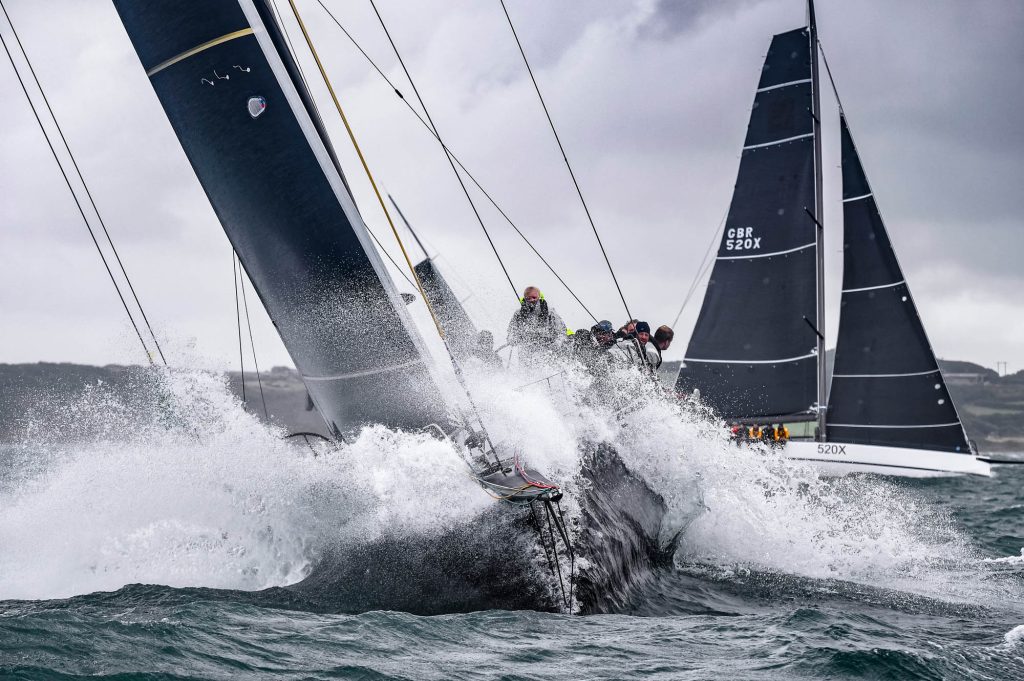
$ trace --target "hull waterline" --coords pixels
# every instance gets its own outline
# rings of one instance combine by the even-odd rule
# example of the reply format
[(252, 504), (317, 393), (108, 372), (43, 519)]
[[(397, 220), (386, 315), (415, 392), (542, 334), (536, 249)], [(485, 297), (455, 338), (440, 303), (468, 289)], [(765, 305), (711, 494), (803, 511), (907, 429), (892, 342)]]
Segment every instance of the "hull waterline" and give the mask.
[(959, 475), (991, 476), (991, 465), (973, 455), (929, 450), (831, 442), (827, 443), (789, 441), (781, 452), (788, 459), (810, 463), (827, 475), (843, 475), (851, 473), (868, 473), (904, 477), (933, 477)]

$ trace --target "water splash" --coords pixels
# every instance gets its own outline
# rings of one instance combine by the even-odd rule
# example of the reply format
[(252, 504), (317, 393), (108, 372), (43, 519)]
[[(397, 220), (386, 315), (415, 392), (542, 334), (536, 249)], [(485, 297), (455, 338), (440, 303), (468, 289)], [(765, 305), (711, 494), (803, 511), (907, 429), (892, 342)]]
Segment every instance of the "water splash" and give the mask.
[[(257, 422), (229, 392), (223, 378), (206, 372), (174, 371), (136, 382), (127, 397), (94, 386), (67, 402), (39, 405), (38, 419), (61, 426), (33, 429), (40, 434), (5, 453), (9, 461), (0, 494), (0, 598), (49, 598), (116, 588), (134, 582), (256, 590), (293, 583), (306, 576), (327, 543), (342, 537), (368, 541), (388, 527), (433, 528), (478, 509), (489, 500), (478, 500), (462, 462), (448, 444), (422, 436), (370, 428), (338, 452), (314, 458), (308, 450), (283, 441), (280, 433)], [(447, 495), (429, 487), (443, 479)]]
[[(371, 427), (331, 456), (315, 457), (247, 414), (219, 376), (198, 370), (140, 374), (127, 397), (97, 386), (72, 399), (37, 405), (37, 426), (19, 447), (5, 451), (8, 466), (0, 472), (0, 598), (46, 598), (110, 589), (137, 582), (253, 590), (291, 584), (306, 576), (332, 542), (367, 542), (389, 533), (433, 534), (475, 517), (494, 504), (467, 475), (464, 463), (449, 443), (418, 434)], [(662, 399), (659, 387), (625, 371), (601, 386), (583, 372), (558, 365), (490, 374), (471, 366), (466, 371), (480, 413), (503, 450), (516, 453), (564, 487), (569, 518), (580, 518), (580, 452), (587, 441), (611, 443), (631, 470), (664, 499), (669, 512), (664, 529), (666, 537), (682, 533), (677, 561), (729, 571), (744, 566), (818, 579), (847, 580), (952, 599), (989, 598), (1006, 584), (978, 584), (975, 552), (951, 519), (903, 484), (871, 478), (821, 479), (813, 469), (789, 462), (769, 450), (757, 453), (730, 445), (721, 427), (697, 403)]]

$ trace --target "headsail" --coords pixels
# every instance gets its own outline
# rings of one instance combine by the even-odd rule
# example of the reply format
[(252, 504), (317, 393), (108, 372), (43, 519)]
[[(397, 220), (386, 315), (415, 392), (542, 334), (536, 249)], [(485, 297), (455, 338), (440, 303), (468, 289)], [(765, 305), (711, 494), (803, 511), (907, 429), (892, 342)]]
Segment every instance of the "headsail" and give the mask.
[(444, 409), (427, 369), (422, 343), (367, 233), (296, 67), (277, 33), (269, 7), (260, 0), (211, 0), (199, 2), (113, 0), (119, 15), (174, 129), (226, 233), (299, 370), (317, 408), (336, 434), (369, 421), (399, 427), (415, 427), (444, 419)]
[(477, 330), (463, 306), (432, 259), (428, 257), (416, 264), (414, 268), (426, 295), (445, 333), (449, 347), (457, 359), (463, 359), (470, 351), (476, 342)]
[(813, 216), (815, 209), (814, 138), (811, 111), (811, 46), (807, 28), (802, 28), (774, 36), (764, 64), (749, 123), (736, 184), (721, 243), (703, 303), (677, 382), (677, 390), (688, 391), (699, 387), (704, 400), (726, 419), (775, 418), (812, 419), (817, 398), (816, 226)]
[(893, 250), (851, 136), (845, 117), (841, 115), (844, 228), (844, 270), (842, 300), (834, 370), (827, 416), (829, 439), (842, 442), (970, 453), (970, 448), (961, 422), (945, 384), (902, 271)]
[(462, 359), (470, 352), (476, 341), (477, 329), (434, 261), (429, 255), (424, 245), (393, 197), (387, 195), (402, 221), (424, 253), (424, 259), (415, 265), (414, 269), (430, 305), (444, 332), (449, 349), (454, 353), (457, 359)]

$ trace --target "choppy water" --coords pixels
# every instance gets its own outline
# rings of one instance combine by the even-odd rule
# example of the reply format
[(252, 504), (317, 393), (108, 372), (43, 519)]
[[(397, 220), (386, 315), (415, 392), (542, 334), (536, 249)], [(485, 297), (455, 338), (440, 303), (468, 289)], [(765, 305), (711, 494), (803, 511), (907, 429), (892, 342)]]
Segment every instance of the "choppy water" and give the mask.
[[(141, 420), (137, 409), (95, 392), (70, 405), (47, 405), (46, 422), (61, 417), (65, 430), (0, 450), (0, 678), (482, 678), (530, 679), (601, 678), (1024, 678), (1024, 466), (1001, 466), (993, 479), (954, 478), (908, 481), (862, 478), (820, 481), (812, 472), (732, 449), (697, 419), (655, 406), (620, 422), (584, 410), (571, 420), (559, 417), (548, 396), (515, 394), (515, 417), (500, 412), (512, 388), (489, 384), (480, 400), (506, 428), (501, 437), (534, 454), (533, 462), (566, 486), (569, 515), (579, 514), (576, 444), (585, 437), (615, 442), (625, 461), (667, 503), (667, 532), (684, 531), (673, 564), (649, 572), (612, 612), (585, 616), (499, 609), (425, 617), (399, 612), (348, 613), (344, 595), (291, 588), (322, 567), (331, 547), (361, 545), (393, 536), (428, 540), (488, 512), (494, 505), (464, 474), (464, 465), (448, 446), (424, 436), (370, 429), (337, 456), (313, 456), (281, 441), (240, 410), (218, 380), (201, 374), (182, 374), (165, 386), (178, 407)], [(435, 598), (440, 585), (423, 583)], [(395, 565), (369, 567), (384, 574)]]

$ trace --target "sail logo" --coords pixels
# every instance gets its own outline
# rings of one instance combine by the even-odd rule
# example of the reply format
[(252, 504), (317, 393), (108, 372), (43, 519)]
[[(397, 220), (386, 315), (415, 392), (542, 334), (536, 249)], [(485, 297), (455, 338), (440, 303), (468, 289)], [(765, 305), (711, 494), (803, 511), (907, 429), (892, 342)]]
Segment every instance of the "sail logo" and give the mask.
[(266, 109), (267, 105), (266, 99), (261, 96), (254, 96), (249, 98), (247, 106), (250, 116), (254, 119), (258, 118)]
[(761, 248), (761, 237), (753, 237), (753, 227), (746, 227), (744, 228), (731, 228), (727, 230), (725, 246), (726, 250), (730, 251), (737, 250), (756, 250)]

